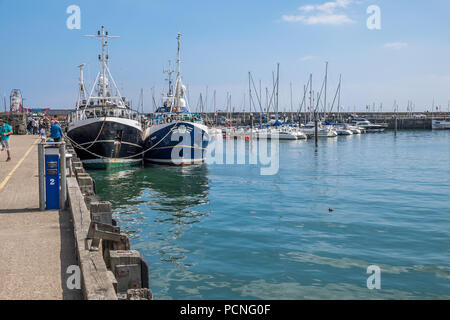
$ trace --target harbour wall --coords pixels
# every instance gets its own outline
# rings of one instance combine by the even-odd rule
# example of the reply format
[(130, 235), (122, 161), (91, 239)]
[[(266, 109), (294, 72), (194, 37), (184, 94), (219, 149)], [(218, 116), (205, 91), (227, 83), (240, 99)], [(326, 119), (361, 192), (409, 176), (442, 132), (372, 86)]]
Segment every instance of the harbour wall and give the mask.
[(27, 124), (28, 118), (26, 114), (12, 114), (7, 112), (3, 112), (1, 113), (0, 114), (0, 119), (2, 119), (12, 127), (14, 134), (23, 135), (27, 133)]
[(149, 300), (153, 298), (149, 285), (149, 273), (147, 264), (138, 251), (131, 250), (128, 235), (122, 232), (112, 217), (111, 202), (102, 201), (95, 193), (95, 183), (91, 176), (86, 172), (72, 145), (67, 141), (67, 153), (71, 154), (70, 174), (67, 178), (68, 198), (68, 205), (72, 217), (76, 247), (76, 252), (81, 274), (81, 285), (84, 299), (89, 300)]

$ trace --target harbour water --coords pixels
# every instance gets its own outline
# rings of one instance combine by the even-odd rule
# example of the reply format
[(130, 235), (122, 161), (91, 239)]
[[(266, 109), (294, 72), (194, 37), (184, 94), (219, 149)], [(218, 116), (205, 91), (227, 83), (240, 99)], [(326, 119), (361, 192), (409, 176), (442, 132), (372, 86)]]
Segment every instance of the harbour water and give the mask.
[[(319, 140), (319, 148), (315, 150), (313, 141), (280, 141), (280, 169), (277, 175), (261, 177), (258, 165), (203, 165), (188, 167), (151, 166), (118, 171), (89, 171), (96, 182), (96, 189), (102, 200), (111, 201), (118, 224), (132, 236), (132, 248), (140, 251), (149, 263), (150, 285), (156, 299), (406, 299), (417, 298), (450, 299), (450, 131), (403, 131), (349, 136)], [(367, 289), (367, 268), (372, 264), (381, 268), (381, 290)]]

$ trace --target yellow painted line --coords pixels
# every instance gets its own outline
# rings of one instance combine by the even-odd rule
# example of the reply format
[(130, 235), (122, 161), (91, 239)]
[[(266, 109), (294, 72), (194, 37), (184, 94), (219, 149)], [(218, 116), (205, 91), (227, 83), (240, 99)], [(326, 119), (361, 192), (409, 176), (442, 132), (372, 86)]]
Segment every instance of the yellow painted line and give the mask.
[(30, 147), (25, 154), (19, 161), (16, 165), (11, 171), (5, 178), (0, 185), (0, 193), (5, 186), (15, 172), (26, 158), (31, 152), (34, 145), (36, 145), (39, 140), (38, 138)]

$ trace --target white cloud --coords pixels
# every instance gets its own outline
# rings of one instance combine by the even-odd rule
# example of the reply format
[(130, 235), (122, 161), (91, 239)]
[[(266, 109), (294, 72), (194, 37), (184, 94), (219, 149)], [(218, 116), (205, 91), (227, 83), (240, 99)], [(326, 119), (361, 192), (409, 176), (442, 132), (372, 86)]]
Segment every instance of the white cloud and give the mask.
[(316, 6), (312, 5), (306, 5), (299, 8), (300, 11), (309, 12), (315, 10)]
[(348, 7), (351, 3), (351, 1), (349, 0), (338, 0), (334, 2), (327, 2), (321, 5), (316, 5), (316, 8), (317, 10), (325, 12), (329, 14), (333, 13), (336, 8), (344, 8)]
[(320, 14), (318, 15), (309, 16), (297, 15), (286, 15), (282, 16), (282, 20), (286, 22), (301, 22), (308, 25), (315, 25), (319, 24), (326, 25), (335, 25), (350, 24), (355, 22), (344, 14), (332, 14), (328, 15)]
[(408, 46), (408, 44), (404, 42), (393, 42), (391, 43), (385, 43), (384, 46), (386, 48), (398, 50), (402, 49)]
[(305, 5), (297, 9), (303, 13), (299, 15), (283, 15), (282, 20), (286, 22), (300, 22), (309, 25), (314, 25), (318, 24), (327, 25), (338, 25), (354, 23), (354, 21), (345, 14), (341, 13), (339, 14), (334, 12), (337, 9), (343, 9), (348, 7), (352, 2), (352, 0), (335, 0), (337, 1), (327, 2), (317, 5)]

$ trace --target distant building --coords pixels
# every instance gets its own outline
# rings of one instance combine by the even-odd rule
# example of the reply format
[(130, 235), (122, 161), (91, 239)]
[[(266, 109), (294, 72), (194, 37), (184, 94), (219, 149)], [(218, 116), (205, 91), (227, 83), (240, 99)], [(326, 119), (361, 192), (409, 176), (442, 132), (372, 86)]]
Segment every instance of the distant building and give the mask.
[(56, 119), (60, 121), (67, 120), (67, 119), (69, 115), (73, 110), (67, 109), (49, 109), (44, 113), (48, 116)]
[(28, 114), (41, 115), (46, 114), (49, 109), (50, 111), (50, 108), (23, 108), (24, 112)]

